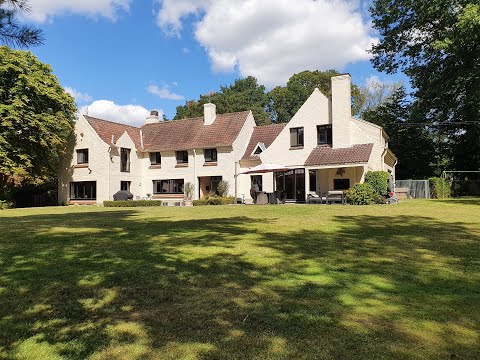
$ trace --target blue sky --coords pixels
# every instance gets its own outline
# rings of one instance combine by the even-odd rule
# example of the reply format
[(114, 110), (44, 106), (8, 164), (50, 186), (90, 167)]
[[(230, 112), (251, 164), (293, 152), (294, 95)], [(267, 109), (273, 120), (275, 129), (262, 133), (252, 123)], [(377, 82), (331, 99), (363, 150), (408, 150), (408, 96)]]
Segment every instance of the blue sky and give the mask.
[(237, 78), (249, 75), (255, 76), (270, 88), (276, 85), (283, 85), (291, 74), (305, 69), (320, 70), (331, 68), (351, 73), (353, 82), (364, 86), (369, 79), (393, 81), (399, 78), (377, 73), (371, 65), (365, 49), (376, 37), (370, 26), (365, 2), (340, 0), (243, 0), (156, 0), (152, 2), (136, 0), (71, 0), (67, 6), (58, 0), (30, 0), (33, 11), (27, 21), (32, 22), (43, 29), (46, 40), (45, 45), (31, 49), (42, 61), (51, 64), (62, 85), (75, 95), (79, 107), (84, 111), (88, 105), (89, 114), (127, 123), (140, 124), (148, 110), (155, 108), (164, 112), (169, 119), (174, 116), (176, 107), (189, 99), (197, 99), (199, 95), (216, 90), (222, 85), (229, 85)]

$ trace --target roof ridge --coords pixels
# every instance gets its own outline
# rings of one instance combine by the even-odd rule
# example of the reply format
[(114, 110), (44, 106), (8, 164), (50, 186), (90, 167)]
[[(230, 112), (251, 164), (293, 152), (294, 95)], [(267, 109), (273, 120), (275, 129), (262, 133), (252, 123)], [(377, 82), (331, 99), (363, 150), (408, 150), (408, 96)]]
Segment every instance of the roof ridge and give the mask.
[(90, 116), (88, 115), (82, 115), (87, 118), (87, 120), (89, 119), (101, 121), (113, 124), (118, 125), (129, 127), (138, 130), (142, 129), (139, 127), (134, 126), (112, 121)]
[[(197, 116), (199, 117), (194, 117), (178, 119), (175, 119), (164, 121), (153, 123), (148, 124), (144, 124), (139, 128), (142, 128), (149, 125), (155, 125), (169, 123), (183, 121), (203, 120), (203, 116)], [(244, 110), (246, 111), (232, 112), (228, 113), (216, 114), (216, 116), (224, 116), (235, 115), (244, 113), (248, 113), (252, 110)]]

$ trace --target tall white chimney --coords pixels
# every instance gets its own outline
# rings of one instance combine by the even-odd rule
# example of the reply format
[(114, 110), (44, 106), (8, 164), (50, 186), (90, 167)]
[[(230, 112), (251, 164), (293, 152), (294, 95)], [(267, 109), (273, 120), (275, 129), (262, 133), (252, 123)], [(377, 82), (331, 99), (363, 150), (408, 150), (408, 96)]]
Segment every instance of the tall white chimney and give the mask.
[(350, 130), (352, 114), (351, 109), (351, 78), (350, 74), (342, 74), (331, 78), (332, 92), (332, 148), (342, 148), (351, 146)]
[(160, 123), (159, 111), (157, 110), (151, 110), (150, 114), (146, 119), (146, 124)]
[(214, 121), (216, 117), (216, 105), (212, 103), (208, 103), (204, 104), (204, 125), (211, 125)]

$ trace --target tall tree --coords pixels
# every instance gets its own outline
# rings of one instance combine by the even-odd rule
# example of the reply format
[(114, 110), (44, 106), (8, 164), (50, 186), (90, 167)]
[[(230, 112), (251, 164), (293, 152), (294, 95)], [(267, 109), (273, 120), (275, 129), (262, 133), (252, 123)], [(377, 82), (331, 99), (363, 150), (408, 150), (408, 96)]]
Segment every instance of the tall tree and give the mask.
[(480, 169), (480, 93), (480, 5), (477, 0), (374, 0), (371, 9), (374, 27), (381, 35), (379, 42), (372, 47), (373, 63), (378, 70), (390, 73), (402, 71), (410, 77), (416, 99), (416, 113), (431, 124), (450, 122), (452, 126), (442, 127), (443, 131), (437, 138), (441, 140), (438, 145), (448, 144), (449, 153), (452, 157), (451, 168), (459, 170), (476, 170)]
[(364, 100), (364, 102), (357, 115), (362, 116), (362, 114), (371, 110), (384, 103), (394, 97), (396, 92), (403, 86), (403, 82), (385, 83), (376, 81), (371, 81), (367, 86), (359, 88)]
[(198, 117), (203, 115), (203, 104), (211, 102), (216, 105), (218, 114), (225, 113), (252, 110), (254, 116), (258, 124), (266, 124), (271, 122), (268, 114), (265, 110), (267, 102), (264, 86), (258, 84), (256, 78), (250, 76), (243, 79), (236, 80), (234, 84), (230, 86), (222, 86), (220, 92), (214, 92), (209, 94), (201, 95), (198, 101), (189, 100), (185, 105), (177, 106), (177, 111), (174, 119), (180, 119), (192, 117)]
[(0, 0), (0, 44), (4, 44), (9, 46), (26, 47), (39, 45), (43, 43), (42, 33), (40, 29), (27, 25), (21, 25), (16, 18), (17, 13), (30, 13), (30, 8), (26, 0)]
[(424, 125), (417, 123), (413, 114), (413, 105), (407, 101), (406, 91), (404, 87), (399, 87), (392, 92), (391, 95), (375, 106), (366, 110), (362, 114), (362, 118), (373, 123), (382, 126), (390, 137), (389, 142), (389, 146), (394, 153), (400, 158), (396, 168), (396, 177), (399, 179), (422, 179), (434, 175), (436, 166), (438, 161), (432, 135), (428, 123)]
[(73, 130), (76, 107), (73, 99), (60, 85), (50, 66), (42, 63), (30, 52), (10, 49), (3, 45), (0, 49), (0, 175), (16, 178), (26, 182), (33, 182), (37, 183), (56, 176), (58, 169), (58, 158), (64, 152), (69, 136)]
[[(288, 122), (317, 87), (321, 92), (328, 96), (331, 96), (331, 77), (338, 75), (340, 74), (335, 70), (319, 71), (311, 71), (307, 70), (291, 76), (285, 87), (278, 86), (271, 90), (267, 97), (270, 99), (268, 109), (274, 121), (279, 122)], [(358, 113), (364, 102), (364, 96), (357, 85), (352, 85), (352, 111), (354, 115)]]

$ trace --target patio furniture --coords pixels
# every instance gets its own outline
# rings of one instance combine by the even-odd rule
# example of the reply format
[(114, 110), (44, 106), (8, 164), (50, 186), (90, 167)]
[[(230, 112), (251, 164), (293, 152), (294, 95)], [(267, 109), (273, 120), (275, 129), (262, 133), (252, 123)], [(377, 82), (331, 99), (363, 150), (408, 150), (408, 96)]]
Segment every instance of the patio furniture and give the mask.
[(307, 196), (307, 203), (310, 204), (322, 204), (326, 202), (326, 197), (321, 195), (319, 195), (315, 192), (311, 191)]
[(336, 202), (340, 202), (342, 204), (346, 204), (346, 199), (345, 194), (343, 190), (336, 190), (332, 191), (328, 191), (327, 196), (326, 203), (329, 204)]
[(256, 201), (255, 204), (258, 205), (264, 205), (269, 203), (269, 199), (267, 193), (263, 192), (258, 192), (256, 197)]

